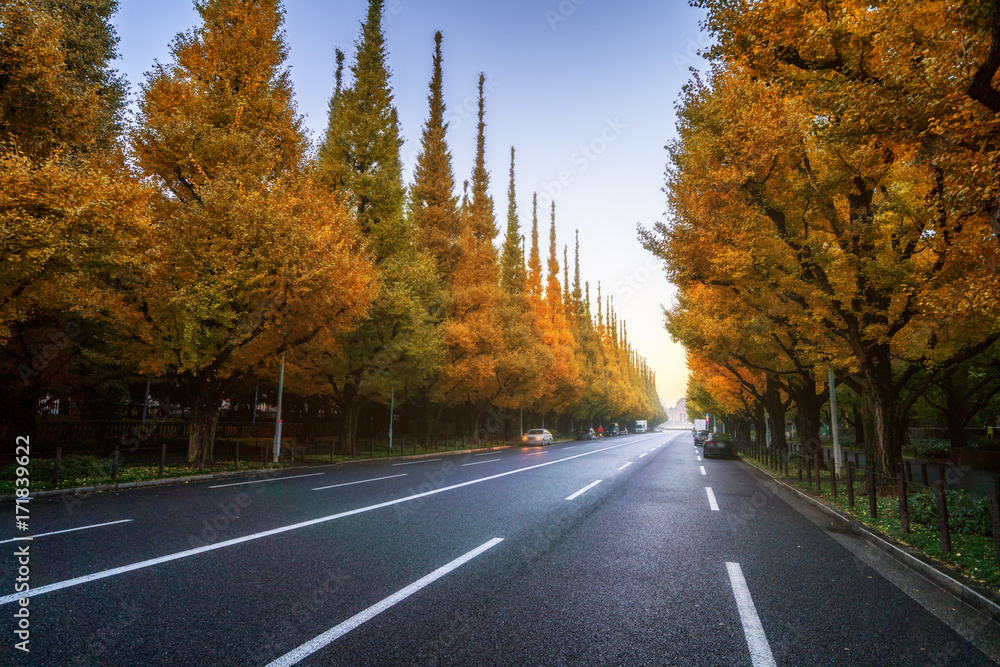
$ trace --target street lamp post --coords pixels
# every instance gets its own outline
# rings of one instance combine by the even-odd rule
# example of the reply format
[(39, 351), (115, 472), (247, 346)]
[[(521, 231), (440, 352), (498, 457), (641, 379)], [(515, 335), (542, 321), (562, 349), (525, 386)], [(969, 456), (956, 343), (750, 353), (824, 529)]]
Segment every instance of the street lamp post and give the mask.
[(839, 438), (839, 432), (837, 410), (837, 404), (834, 374), (832, 370), (829, 370), (830, 413), (831, 415), (831, 431), (833, 443), (835, 464), (835, 470), (838, 477), (841, 473), (841, 460), (842, 456)]
[(390, 411), (389, 430), (388, 434), (389, 442), (388, 447), (391, 453), (392, 446), (393, 434), (394, 408), (394, 388), (392, 388), (391, 393)]
[(279, 387), (276, 418), (277, 420), (274, 439), (273, 456), (273, 462), (277, 463), (279, 459), (282, 424), (282, 409), (283, 387), (283, 380), (285, 361), (285, 354), (283, 351), (281, 358), (279, 377)]

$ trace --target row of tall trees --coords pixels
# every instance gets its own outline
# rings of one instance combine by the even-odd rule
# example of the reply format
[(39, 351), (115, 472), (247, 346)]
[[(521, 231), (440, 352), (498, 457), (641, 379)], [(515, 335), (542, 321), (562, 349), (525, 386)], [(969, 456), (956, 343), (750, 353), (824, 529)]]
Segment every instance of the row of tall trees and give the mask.
[(459, 196), (446, 137), (441, 34), (436, 34), (428, 114), (412, 186), (403, 186), (399, 129), (381, 25), (383, 2), (371, 0), (347, 77), (340, 51), (327, 131), (316, 150), (306, 141), (287, 69), (281, 5), (277, 0), (212, 0), (194, 3), (203, 23), (173, 40), (170, 60), (146, 74), (134, 119), (124, 114), (125, 82), (111, 68), (117, 38), (109, 24), (116, 2), (14, 0), (0, 7), (0, 213), (3, 254), (0, 335), (4, 359), (4, 411), (29, 429), (41, 402), (70, 396), (101, 412), (133, 383), (149, 379), (161, 402), (183, 404), (191, 418), (189, 458), (210, 457), (221, 404), (260, 382), (275, 384), (279, 360), (284, 360), (286, 385), (310, 411), (341, 420), (345, 445), (354, 441), (360, 413), (394, 397), (420, 409), (429, 436), (444, 409), (462, 412), (474, 427), (488, 410), (521, 408), (536, 414), (579, 418), (654, 418), (661, 412), (653, 374), (631, 346), (609, 300), (592, 316), (588, 284), (581, 285), (578, 260), (571, 285), (567, 246), (560, 261), (552, 208), (547, 271), (541, 269), (537, 210), (533, 210), (531, 251), (526, 263), (515, 196), (514, 153), (511, 149), (507, 234), (500, 249), (486, 165), (482, 77), (475, 168)]
[(899, 466), (906, 425), (918, 402), (941, 392), (956, 398), (949, 418), (968, 424), (971, 389), (995, 393), (1000, 316), (1000, 196), (1000, 113), (992, 83), (1000, 58), (996, 3), (895, 0), (883, 3), (736, 2), (703, 0), (713, 38), (711, 72), (687, 85), (678, 104), (678, 140), (671, 145), (666, 187), (672, 221), (639, 232), (646, 246), (667, 261), (669, 276), (681, 291), (667, 318), (667, 329), (687, 348), (693, 375), (688, 398), (763, 426), (764, 412), (770, 416), (778, 446), (783, 446), (785, 411), (794, 405), (805, 441), (816, 441), (828, 369), (859, 395), (865, 443), (878, 472), (893, 476)]

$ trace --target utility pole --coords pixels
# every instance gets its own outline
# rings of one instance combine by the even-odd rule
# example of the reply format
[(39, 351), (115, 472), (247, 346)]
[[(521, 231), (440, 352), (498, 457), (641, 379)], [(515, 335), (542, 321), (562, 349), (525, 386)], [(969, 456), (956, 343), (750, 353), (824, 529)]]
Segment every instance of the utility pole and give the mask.
[(841, 473), (841, 461), (842, 457), (839, 436), (837, 409), (837, 403), (835, 385), (835, 380), (833, 371), (829, 370), (830, 413), (831, 417), (831, 430), (833, 443), (835, 466), (835, 470), (838, 477)]
[(285, 354), (283, 351), (281, 358), (279, 377), (279, 388), (277, 405), (276, 424), (273, 452), (273, 462), (277, 463), (279, 459), (282, 424), (282, 409), (283, 387), (283, 379), (285, 360)]

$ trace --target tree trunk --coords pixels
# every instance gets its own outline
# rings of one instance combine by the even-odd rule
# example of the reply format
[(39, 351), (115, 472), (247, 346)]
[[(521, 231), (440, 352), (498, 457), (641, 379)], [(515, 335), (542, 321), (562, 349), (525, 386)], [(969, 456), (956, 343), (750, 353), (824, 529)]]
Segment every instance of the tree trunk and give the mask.
[(962, 364), (955, 372), (945, 377), (941, 384), (945, 397), (945, 420), (948, 430), (950, 445), (953, 450), (957, 448), (965, 448), (967, 440), (965, 427), (969, 420), (968, 387), (969, 368), (968, 364)]
[(888, 345), (878, 345), (871, 353), (867, 363), (863, 364), (861, 370), (863, 380), (862, 403), (866, 436), (866, 455), (872, 462), (873, 472), (876, 476), (878, 488), (888, 492), (892, 489), (902, 454), (904, 415), (898, 414), (897, 399), (891, 369)]
[(823, 393), (817, 395), (814, 383), (811, 378), (804, 378), (802, 383), (795, 392), (793, 396), (798, 413), (801, 432), (800, 439), (802, 446), (802, 451), (808, 458), (810, 462), (817, 456), (821, 455), (822, 447), (820, 436), (821, 414), (822, 404), (821, 400)]
[(213, 391), (205, 391), (200, 394), (194, 402), (189, 421), (189, 445), (187, 459), (190, 464), (197, 462), (201, 468), (203, 463), (213, 461), (214, 451), (214, 439), (220, 411), (220, 399)]
[(771, 420), (772, 430), (772, 439), (771, 446), (777, 450), (782, 451), (786, 449), (787, 445), (785, 433), (786, 409), (781, 399), (780, 388), (777, 382), (769, 375), (766, 380), (766, 392), (765, 397), (766, 403), (765, 407)]

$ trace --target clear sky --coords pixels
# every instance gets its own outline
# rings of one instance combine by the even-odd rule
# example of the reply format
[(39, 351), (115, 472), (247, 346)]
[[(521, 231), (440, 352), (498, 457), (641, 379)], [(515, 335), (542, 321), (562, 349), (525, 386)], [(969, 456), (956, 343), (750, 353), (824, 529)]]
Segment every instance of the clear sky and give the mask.
[[(590, 282), (592, 298), (599, 280), (605, 294), (613, 295), (619, 317), (626, 319), (630, 340), (656, 371), (660, 398), (672, 406), (685, 392), (687, 373), (682, 347), (671, 342), (663, 327), (662, 305), (670, 304), (674, 294), (655, 258), (638, 245), (636, 223), (647, 225), (664, 218), (664, 145), (675, 136), (673, 106), (692, 66), (705, 67), (694, 51), (708, 43), (698, 24), (703, 13), (681, 0), (513, 0), (484, 2), (476, 0), (386, 0), (384, 21), (392, 85), (403, 131), (404, 178), (410, 179), (426, 114), (434, 30), (443, 31), (444, 91), (450, 123), (448, 136), (458, 183), (471, 175), (475, 138), (475, 96), (479, 71), (487, 74), (486, 150), (501, 237), (506, 220), (509, 147), (517, 148), (516, 184), (522, 229), (529, 234), (532, 192), (539, 193), (543, 262), (546, 250), (549, 201), (556, 202), (558, 243), (569, 244), (572, 261), (574, 231), (579, 228), (582, 277)], [(333, 79), (335, 47), (345, 51), (349, 65), (367, 5), (366, 0), (286, 0), (286, 41), (298, 108), (315, 140), (322, 136)], [(169, 45), (175, 35), (199, 25), (191, 0), (122, 0), (115, 21), (120, 39), (118, 69), (128, 77), (133, 97), (153, 61), (170, 62)]]

